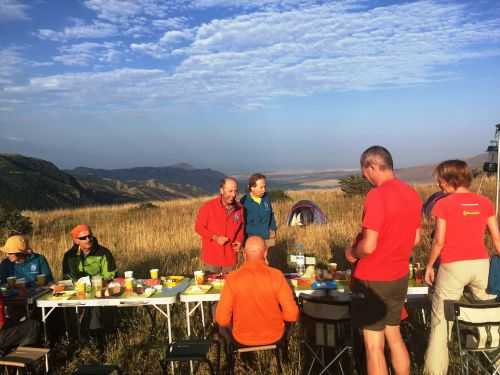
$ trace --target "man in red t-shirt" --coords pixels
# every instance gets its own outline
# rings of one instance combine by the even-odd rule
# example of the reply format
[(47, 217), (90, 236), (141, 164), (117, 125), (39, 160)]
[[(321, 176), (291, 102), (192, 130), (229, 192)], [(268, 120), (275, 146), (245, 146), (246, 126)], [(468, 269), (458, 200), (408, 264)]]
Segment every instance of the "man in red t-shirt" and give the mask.
[(220, 195), (205, 203), (200, 209), (196, 220), (195, 229), (197, 233), (201, 236), (202, 242), (201, 258), (204, 265), (204, 270), (217, 273), (222, 272), (227, 272), (233, 269), (237, 262), (237, 254), (241, 247), (243, 241), (244, 231), (244, 221), (243, 208), (236, 200), (236, 196), (238, 192), (238, 187), (236, 179), (232, 177), (226, 177), (221, 181), (220, 188)]
[(360, 162), (363, 176), (375, 187), (368, 193), (364, 205), (362, 231), (350, 247), (346, 248), (346, 258), (356, 266), (353, 276), (353, 303), (352, 320), (354, 325), (362, 329), (367, 357), (368, 374), (387, 374), (387, 367), (384, 355), (384, 345), (387, 340), (391, 354), (392, 364), (397, 374), (409, 374), (410, 365), (408, 352), (402, 339), (399, 327), (403, 305), (407, 294), (408, 282), (409, 260), (414, 246), (420, 240), (420, 217), (422, 204), (419, 195), (412, 187), (396, 178), (394, 173), (392, 156), (387, 149), (381, 146), (372, 146), (363, 152)]

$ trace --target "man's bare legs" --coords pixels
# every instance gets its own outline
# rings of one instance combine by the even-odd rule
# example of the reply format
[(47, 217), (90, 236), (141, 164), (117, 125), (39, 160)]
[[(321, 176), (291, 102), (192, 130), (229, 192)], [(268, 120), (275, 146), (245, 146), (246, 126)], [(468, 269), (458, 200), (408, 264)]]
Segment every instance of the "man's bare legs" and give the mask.
[(367, 370), (369, 375), (388, 375), (387, 364), (385, 358), (384, 350), (385, 340), (387, 340), (391, 356), (392, 365), (395, 371), (396, 375), (409, 375), (410, 364), (408, 351), (400, 333), (400, 326), (386, 326), (384, 331), (363, 330), (363, 334), (367, 360)]
[(367, 367), (368, 375), (388, 375), (387, 367), (384, 354), (384, 350), (385, 338), (383, 330), (379, 331), (375, 331), (371, 330), (363, 329), (363, 335), (365, 348), (366, 352), (367, 362)]
[(406, 345), (402, 338), (400, 331), (400, 325), (396, 326), (386, 326), (385, 331), (385, 337), (387, 341), (390, 351), (392, 366), (394, 368), (396, 375), (410, 375), (410, 362), (409, 355), (407, 350)]

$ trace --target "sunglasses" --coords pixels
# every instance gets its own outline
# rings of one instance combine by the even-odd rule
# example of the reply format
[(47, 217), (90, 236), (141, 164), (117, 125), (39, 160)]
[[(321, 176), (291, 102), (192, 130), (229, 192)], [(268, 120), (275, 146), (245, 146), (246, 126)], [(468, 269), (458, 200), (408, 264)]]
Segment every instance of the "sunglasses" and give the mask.
[(86, 235), (88, 236), (78, 237), (78, 240), (84, 241), (85, 240), (92, 240), (92, 236), (90, 235)]

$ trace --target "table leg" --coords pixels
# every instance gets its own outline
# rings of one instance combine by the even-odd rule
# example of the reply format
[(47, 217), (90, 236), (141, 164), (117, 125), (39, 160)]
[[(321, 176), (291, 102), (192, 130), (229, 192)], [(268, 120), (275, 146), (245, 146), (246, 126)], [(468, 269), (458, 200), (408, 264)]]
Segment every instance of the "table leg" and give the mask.
[(167, 325), (168, 331), (169, 343), (173, 342), (172, 341), (171, 323), (170, 306), (171, 305), (167, 305)]
[(204, 311), (203, 304), (204, 303), (200, 302), (201, 306), (202, 325), (203, 329), (203, 334), (204, 338), (206, 336), (205, 321)]
[(187, 333), (187, 336), (190, 337), (191, 335), (190, 318), (189, 302), (185, 302), (186, 314)]
[[(149, 308), (149, 306), (145, 306), (146, 309), (151, 321), (151, 333), (150, 338), (151, 336), (152, 338), (156, 331), (156, 320), (154, 315), (153, 314), (153, 310), (152, 312)], [(153, 305), (155, 308), (159, 310), (159, 308), (155, 305)]]
[(166, 312), (158, 305), (153, 304), (152, 306), (162, 314), (167, 319), (167, 323), (168, 335), (169, 343), (172, 343), (171, 320), (170, 306), (169, 304), (165, 305), (167, 306), (167, 310)]
[(47, 320), (50, 314), (54, 311), (56, 307), (51, 307), (46, 314), (46, 307), (42, 307), (42, 319), (44, 335), (44, 341), (47, 346), (48, 344), (47, 324)]

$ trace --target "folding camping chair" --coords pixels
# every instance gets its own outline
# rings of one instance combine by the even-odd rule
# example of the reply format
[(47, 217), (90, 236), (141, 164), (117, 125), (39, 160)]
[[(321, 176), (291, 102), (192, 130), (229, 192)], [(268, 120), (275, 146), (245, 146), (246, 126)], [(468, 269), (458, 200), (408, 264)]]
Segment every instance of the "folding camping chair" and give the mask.
[(457, 342), (459, 353), (461, 369), (464, 374), (468, 375), (470, 365), (474, 365), (477, 370), (487, 374), (500, 375), (500, 302), (471, 304), (469, 303), (461, 303), (457, 301), (445, 300), (445, 316), (447, 321), (454, 322), (454, 335)]
[[(331, 367), (335, 364), (337, 364), (341, 373), (345, 374), (342, 361), (343, 357), (347, 354), (349, 360), (350, 370), (346, 373), (353, 374), (357, 374), (353, 353), (353, 333), (351, 324), (350, 305), (350, 301), (342, 301), (336, 300), (330, 296), (318, 296), (301, 294), (299, 297), (299, 303), (301, 311), (300, 322), (300, 326), (301, 344), (304, 349), (311, 357), (311, 362), (308, 366), (307, 375), (314, 374), (321, 375), (325, 373), (332, 374)], [(304, 363), (304, 370), (308, 364)]]

